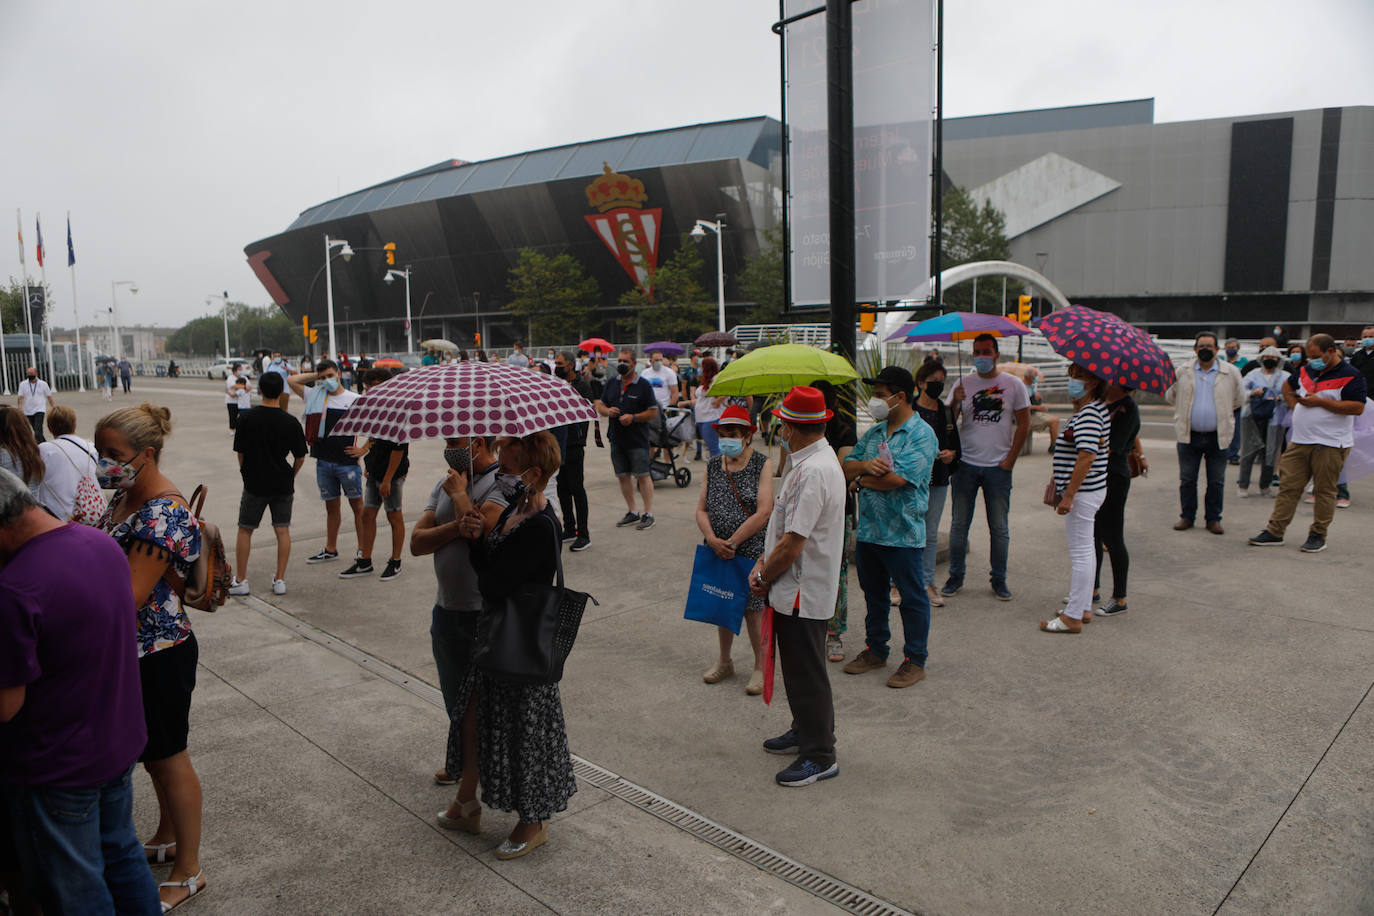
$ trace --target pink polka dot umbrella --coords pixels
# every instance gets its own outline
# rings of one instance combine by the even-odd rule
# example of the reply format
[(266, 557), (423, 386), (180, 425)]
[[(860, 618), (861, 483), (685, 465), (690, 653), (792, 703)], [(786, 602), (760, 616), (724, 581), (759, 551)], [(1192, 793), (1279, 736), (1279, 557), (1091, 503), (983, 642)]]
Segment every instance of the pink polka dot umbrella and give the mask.
[(563, 425), (595, 419), (593, 407), (569, 383), (534, 370), (511, 365), (466, 361), (409, 370), (359, 396), (331, 431), (335, 435), (366, 436), (401, 443), (425, 439), (476, 436), (524, 436)]
[(1056, 352), (1110, 383), (1162, 394), (1173, 385), (1176, 376), (1172, 360), (1146, 333), (1112, 314), (1081, 306), (1071, 305), (1051, 312), (1034, 323)]

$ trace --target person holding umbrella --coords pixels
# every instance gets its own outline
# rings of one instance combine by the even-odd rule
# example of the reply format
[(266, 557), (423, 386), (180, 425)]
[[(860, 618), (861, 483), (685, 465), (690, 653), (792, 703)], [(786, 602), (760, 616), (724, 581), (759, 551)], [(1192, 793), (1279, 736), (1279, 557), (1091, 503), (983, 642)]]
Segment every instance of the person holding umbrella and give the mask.
[(1053, 454), (1053, 495), (1050, 500), (1059, 515), (1065, 519), (1065, 529), (1072, 572), (1068, 600), (1064, 609), (1052, 619), (1040, 622), (1041, 631), (1049, 633), (1080, 633), (1085, 622), (1092, 620), (1090, 610), (1096, 566), (1094, 527), (1095, 518), (1106, 497), (1110, 421), (1104, 399), (1107, 386), (1104, 380), (1076, 364), (1069, 365), (1069, 393), (1078, 409), (1062, 426)]

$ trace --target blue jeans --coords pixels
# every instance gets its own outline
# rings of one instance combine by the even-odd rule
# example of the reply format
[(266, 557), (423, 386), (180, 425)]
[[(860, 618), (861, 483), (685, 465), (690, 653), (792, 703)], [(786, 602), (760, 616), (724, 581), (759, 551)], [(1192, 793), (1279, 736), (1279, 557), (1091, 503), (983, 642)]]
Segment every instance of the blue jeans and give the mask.
[(927, 658), (927, 647), (930, 624), (930, 607), (921, 573), (923, 548), (881, 546), (859, 540), (854, 551), (859, 583), (864, 595), (867, 612), (865, 620), (867, 649), (875, 655), (886, 659), (891, 635), (889, 622), (890, 612), (889, 582), (897, 587), (901, 599), (900, 608), (904, 634), (904, 658), (924, 668)]
[[(701, 440), (705, 445), (708, 453), (708, 457), (717, 457), (720, 453), (717, 430), (714, 425), (709, 423), (704, 423), (697, 426)], [(699, 455), (700, 449), (697, 450)]]
[(1012, 485), (1012, 473), (997, 466), (983, 467), (962, 464), (951, 478), (952, 512), (949, 548), (949, 577), (961, 581), (965, 575), (965, 562), (968, 544), (968, 536), (978, 492), (982, 490), (984, 496), (985, 512), (990, 534), (990, 579), (1005, 582), (1010, 539), (1008, 518)]
[(926, 537), (923, 552), (923, 581), (928, 586), (934, 583), (936, 560), (938, 549), (938, 531), (949, 488), (947, 484), (943, 486), (933, 486), (929, 487), (928, 508), (925, 520)]
[(46, 913), (160, 915), (161, 907), (155, 883), (132, 821), (132, 768), (102, 786), (83, 788), (44, 786), (7, 786), (4, 791), (18, 856), (31, 891)]
[(1222, 517), (1223, 497), (1227, 459), (1226, 451), (1219, 445), (1217, 431), (1203, 433), (1191, 432), (1189, 443), (1176, 443), (1180, 473), (1180, 515), (1182, 519), (1191, 522), (1196, 520), (1198, 505), (1197, 488), (1200, 466), (1205, 460), (1207, 481), (1204, 499), (1205, 522), (1219, 522)]
[(1240, 409), (1236, 409), (1233, 414), (1234, 424), (1234, 430), (1232, 439), (1229, 444), (1226, 455), (1228, 461), (1237, 461), (1240, 457), (1241, 436)]
[(361, 467), (356, 463), (338, 463), (316, 459), (316, 478), (321, 500), (325, 502), (339, 499), (341, 494), (350, 500), (363, 498), (363, 480)]

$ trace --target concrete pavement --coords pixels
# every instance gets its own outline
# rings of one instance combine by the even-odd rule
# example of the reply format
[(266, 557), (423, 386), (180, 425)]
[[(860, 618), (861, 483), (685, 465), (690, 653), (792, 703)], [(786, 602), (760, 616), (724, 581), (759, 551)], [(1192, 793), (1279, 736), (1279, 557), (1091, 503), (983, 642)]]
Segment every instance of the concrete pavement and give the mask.
[[(770, 708), (743, 693), (745, 674), (712, 687), (700, 682), (716, 640), (707, 628), (680, 620), (696, 530), (692, 518), (699, 479), (685, 490), (659, 484), (653, 530), (614, 529), (623, 508), (603, 450), (588, 450), (593, 549), (564, 557), (570, 584), (595, 594), (562, 686), (573, 753), (783, 854), (910, 910), (925, 913), (1374, 913), (1374, 704), (1368, 699), (1374, 643), (1367, 544), (1374, 535), (1374, 485), (1356, 483), (1354, 508), (1338, 512), (1326, 553), (1300, 555), (1304, 506), (1284, 548), (1250, 549), (1243, 541), (1262, 527), (1272, 502), (1226, 495), (1225, 536), (1169, 530), (1177, 514), (1176, 464), (1168, 441), (1149, 442), (1153, 475), (1133, 487), (1127, 525), (1133, 560), (1130, 611), (1068, 639), (1040, 635), (1034, 623), (1055, 611), (1068, 583), (1062, 523), (1038, 502), (1049, 461), (1041, 451), (1018, 464), (1012, 516), (1011, 603), (996, 602), (982, 579), (987, 530), (976, 522), (966, 590), (933, 614), (929, 679), (908, 691), (887, 690), (880, 675), (845, 676), (834, 666), (841, 778), (804, 791), (778, 789), (771, 777), (784, 761), (761, 753), (758, 742), (788, 726), (782, 692)], [(215, 616), (195, 614), (203, 671), (193, 707), (192, 754), (205, 782), (207, 895), (193, 904), (198, 912), (726, 912), (748, 907), (788, 913), (833, 909), (815, 897), (587, 783), (551, 829), (549, 845), (523, 860), (500, 864), (490, 855), (514, 817), (487, 811), (483, 837), (452, 836), (431, 825), (450, 793), (428, 782), (442, 758), (444, 715), (420, 696), (262, 614), (255, 603), (233, 600)], [(436, 682), (427, 631), (434, 589), (428, 559), (406, 557), (400, 579), (338, 580), (345, 562), (306, 567), (324, 534), (310, 466), (298, 484), (288, 595), (270, 596), (271, 539), (265, 525), (256, 539), (249, 577), (258, 598), (429, 685)], [(163, 466), (183, 488), (210, 482), (209, 516), (231, 531), (240, 492), (218, 384), (201, 380), (139, 380), (134, 395), (171, 406), (176, 425)], [(443, 465), (436, 442), (414, 447), (405, 514), (411, 523)], [(86, 436), (107, 406), (91, 393), (68, 396)], [(850, 655), (862, 647), (860, 592), (851, 580)], [(146, 833), (156, 812), (145, 781), (137, 810)], [(355, 543), (348, 522), (339, 547), (345, 558)], [(736, 645), (737, 668), (747, 670), (747, 642)]]

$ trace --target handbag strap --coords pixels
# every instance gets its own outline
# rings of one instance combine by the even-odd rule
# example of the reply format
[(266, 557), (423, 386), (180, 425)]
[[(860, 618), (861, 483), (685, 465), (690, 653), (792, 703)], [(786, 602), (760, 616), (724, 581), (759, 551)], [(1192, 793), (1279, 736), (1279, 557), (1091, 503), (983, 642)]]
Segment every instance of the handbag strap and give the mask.
[(742, 510), (748, 516), (754, 514), (749, 511), (735, 482), (731, 473), (725, 465), (724, 456), (722, 456), (721, 465), (721, 469), (725, 476)]

